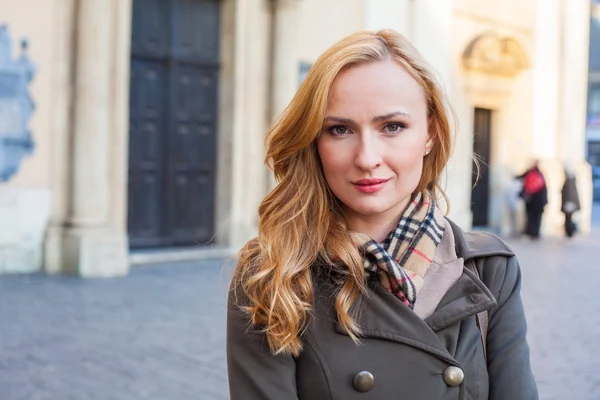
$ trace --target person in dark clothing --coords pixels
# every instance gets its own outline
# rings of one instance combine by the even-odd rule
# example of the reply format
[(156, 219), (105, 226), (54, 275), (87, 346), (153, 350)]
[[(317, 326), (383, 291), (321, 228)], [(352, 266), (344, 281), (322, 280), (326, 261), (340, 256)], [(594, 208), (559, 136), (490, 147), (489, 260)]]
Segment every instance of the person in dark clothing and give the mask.
[(524, 199), (526, 207), (526, 221), (525, 234), (533, 239), (539, 239), (540, 235), (540, 229), (544, 208), (548, 202), (548, 197), (545, 179), (539, 168), (538, 161), (535, 161), (532, 167), (523, 174), (515, 178), (523, 180), (523, 188), (519, 195)]
[(572, 237), (578, 229), (573, 221), (573, 215), (575, 212), (580, 210), (580, 203), (577, 189), (576, 178), (572, 173), (565, 171), (566, 178), (562, 188), (562, 201), (561, 210), (565, 215), (565, 232), (568, 237)]

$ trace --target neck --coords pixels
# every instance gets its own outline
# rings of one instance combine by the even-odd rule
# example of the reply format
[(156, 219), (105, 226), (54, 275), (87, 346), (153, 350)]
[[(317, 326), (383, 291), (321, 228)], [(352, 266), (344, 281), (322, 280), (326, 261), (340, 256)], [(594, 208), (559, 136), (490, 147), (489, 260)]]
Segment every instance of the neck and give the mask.
[(350, 209), (345, 208), (347, 227), (350, 231), (364, 234), (380, 243), (382, 243), (392, 230), (396, 228), (408, 203), (409, 199), (382, 213), (366, 215), (357, 213)]

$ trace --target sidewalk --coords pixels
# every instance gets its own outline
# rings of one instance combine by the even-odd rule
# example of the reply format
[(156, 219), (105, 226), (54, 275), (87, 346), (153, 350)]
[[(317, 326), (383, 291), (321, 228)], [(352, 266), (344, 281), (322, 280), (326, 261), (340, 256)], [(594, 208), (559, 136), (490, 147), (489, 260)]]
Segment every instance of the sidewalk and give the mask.
[(222, 276), (222, 261), (204, 261), (200, 263), (136, 268), (127, 278), (100, 280), (83, 280), (71, 277), (49, 277), (41, 275), (0, 277), (0, 400), (205, 400), (226, 400), (228, 396), (224, 349), (226, 281)]
[(522, 295), (528, 322), (528, 338), (531, 350), (532, 365), (542, 400), (595, 400), (600, 399), (600, 378), (598, 374), (600, 367), (600, 321), (598, 291), (597, 285), (600, 280), (600, 261), (598, 261), (598, 249), (600, 249), (600, 231), (597, 226), (593, 236), (577, 237), (572, 240), (557, 238), (546, 238), (538, 242), (510, 241), (511, 245), (519, 258), (522, 270)]

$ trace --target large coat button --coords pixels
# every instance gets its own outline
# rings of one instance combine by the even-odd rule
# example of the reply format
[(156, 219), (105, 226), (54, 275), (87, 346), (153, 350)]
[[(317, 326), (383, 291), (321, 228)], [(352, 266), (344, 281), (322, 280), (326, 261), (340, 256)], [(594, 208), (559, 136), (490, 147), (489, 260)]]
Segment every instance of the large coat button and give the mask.
[(355, 389), (360, 392), (366, 392), (372, 389), (374, 385), (374, 375), (367, 371), (361, 371), (354, 376), (353, 382)]
[(443, 379), (445, 383), (449, 386), (454, 387), (459, 385), (463, 382), (464, 378), (464, 373), (462, 369), (458, 367), (454, 366), (449, 366), (444, 370), (443, 375)]

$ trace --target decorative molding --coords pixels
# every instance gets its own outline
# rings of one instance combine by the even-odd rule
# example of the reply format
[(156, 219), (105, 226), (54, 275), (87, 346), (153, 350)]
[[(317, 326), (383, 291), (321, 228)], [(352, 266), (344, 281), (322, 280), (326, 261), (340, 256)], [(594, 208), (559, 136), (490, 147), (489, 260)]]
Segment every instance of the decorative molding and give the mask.
[(0, 25), (0, 182), (6, 182), (18, 171), (22, 158), (32, 153), (34, 145), (28, 126), (29, 119), (35, 107), (28, 90), (29, 84), (33, 78), (36, 68), (27, 53), (28, 42), (24, 39), (21, 44), (21, 56), (15, 60), (12, 59), (12, 40), (6, 25)]
[(529, 61), (522, 47), (517, 40), (509, 37), (502, 37), (493, 32), (487, 32), (477, 37), (470, 42), (463, 53), (462, 60), (463, 67), (468, 71), (472, 71), (501, 76), (514, 77), (522, 71), (529, 67)]

